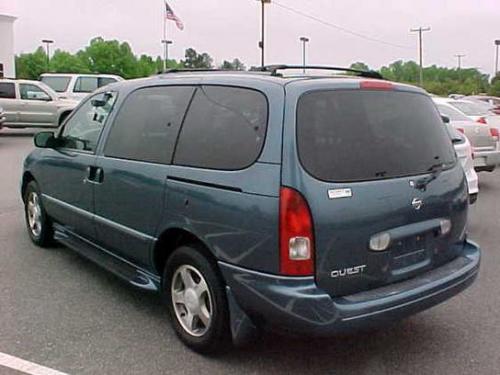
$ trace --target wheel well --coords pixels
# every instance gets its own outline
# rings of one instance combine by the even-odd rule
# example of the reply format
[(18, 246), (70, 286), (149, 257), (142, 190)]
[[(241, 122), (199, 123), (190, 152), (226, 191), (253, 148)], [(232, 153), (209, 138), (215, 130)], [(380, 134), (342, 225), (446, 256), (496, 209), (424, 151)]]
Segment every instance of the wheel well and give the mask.
[(205, 249), (205, 255), (211, 260), (215, 261), (214, 257), (202, 241), (197, 237), (188, 231), (178, 228), (173, 228), (165, 231), (160, 235), (155, 245), (154, 252), (154, 265), (156, 270), (161, 277), (167, 260), (174, 250), (181, 246), (191, 244), (196, 244), (201, 245), (201, 248)]
[(24, 199), (25, 191), (27, 186), (29, 183), (30, 182), (35, 180), (33, 176), (30, 172), (24, 172), (22, 180), (21, 191), (23, 201)]

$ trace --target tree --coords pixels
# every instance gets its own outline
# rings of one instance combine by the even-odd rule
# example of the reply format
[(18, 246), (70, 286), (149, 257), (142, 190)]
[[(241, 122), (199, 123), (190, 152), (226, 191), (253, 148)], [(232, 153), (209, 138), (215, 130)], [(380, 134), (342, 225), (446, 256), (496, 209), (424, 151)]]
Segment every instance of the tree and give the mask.
[(79, 51), (77, 55), (83, 61), (85, 65), (91, 72), (100, 73), (116, 74), (128, 79), (140, 77), (138, 70), (137, 61), (128, 43), (125, 42), (120, 44), (118, 40), (113, 40), (105, 41), (102, 37), (98, 37), (91, 40), (90, 45), (86, 47), (83, 51)]
[(47, 68), (47, 55), (42, 47), (38, 47), (38, 49), (33, 53), (26, 53), (16, 57), (15, 61), (17, 76), (17, 78), (24, 79), (29, 79), (36, 80), (42, 73), (46, 72)]
[(224, 60), (223, 62), (219, 67), (219, 69), (223, 70), (227, 70), (242, 71), (246, 70), (246, 68), (244, 64), (237, 58), (236, 58), (231, 62)]
[(62, 73), (90, 73), (90, 69), (86, 66), (85, 62), (76, 55), (58, 49), (54, 53), (53, 57), (52, 57), (50, 62), (51, 72)]
[(355, 62), (350, 65), (350, 69), (365, 71), (369, 71), (371, 69), (365, 63), (361, 62)]
[(500, 73), (498, 73), (492, 80), (490, 90), (489, 88), (489, 93), (490, 95), (500, 97)]
[(195, 69), (211, 69), (213, 66), (213, 59), (206, 53), (198, 54), (195, 49), (191, 48), (187, 48), (185, 52), (185, 60), (182, 61), (182, 63), (186, 68)]

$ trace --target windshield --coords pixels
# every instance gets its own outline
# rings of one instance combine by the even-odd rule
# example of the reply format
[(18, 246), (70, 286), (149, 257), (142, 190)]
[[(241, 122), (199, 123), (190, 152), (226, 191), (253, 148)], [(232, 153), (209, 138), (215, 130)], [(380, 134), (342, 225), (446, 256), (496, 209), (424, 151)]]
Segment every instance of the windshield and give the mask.
[(451, 121), (470, 121), (470, 119), (462, 113), (456, 109), (450, 106), (441, 104), (437, 104), (438, 109), (442, 115), (443, 115), (447, 116), (450, 120)]
[(454, 101), (449, 103), (458, 109), (466, 115), (469, 116), (482, 116), (487, 115), (489, 114), (488, 110), (479, 105), (475, 103), (462, 101)]
[(59, 93), (64, 92), (67, 90), (70, 81), (70, 77), (46, 76), (41, 78), (41, 81), (50, 87), (55, 91)]
[(339, 182), (373, 180), (423, 174), (429, 171), (433, 165), (453, 165), (455, 158), (449, 135), (444, 127), (439, 113), (430, 98), (422, 94), (393, 91), (347, 90), (331, 90), (306, 93), (299, 99), (297, 113), (297, 132), (299, 156), (303, 166), (313, 176), (322, 180)]

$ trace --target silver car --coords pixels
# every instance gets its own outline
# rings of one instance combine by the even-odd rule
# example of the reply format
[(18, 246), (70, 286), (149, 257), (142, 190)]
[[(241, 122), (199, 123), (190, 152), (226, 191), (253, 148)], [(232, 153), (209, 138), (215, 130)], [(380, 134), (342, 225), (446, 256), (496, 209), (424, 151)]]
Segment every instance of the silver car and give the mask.
[(77, 105), (78, 101), (63, 100), (58, 98), (57, 94), (49, 87), (42, 83), (37, 81), (0, 79), (0, 107), (3, 107), (5, 119), (3, 125), (4, 127), (15, 128), (38, 127), (58, 127)]
[(498, 128), (496, 116), (491, 116), (484, 113), (471, 102), (446, 98), (442, 98), (434, 97), (433, 99), (440, 113), (448, 117), (452, 126), (466, 135), (472, 145), (474, 154), (474, 166), (476, 171), (493, 171), (500, 162), (500, 149), (498, 144), (499, 138)]
[(6, 119), (5, 117), (3, 108), (0, 105), (0, 129), (2, 128), (4, 123)]

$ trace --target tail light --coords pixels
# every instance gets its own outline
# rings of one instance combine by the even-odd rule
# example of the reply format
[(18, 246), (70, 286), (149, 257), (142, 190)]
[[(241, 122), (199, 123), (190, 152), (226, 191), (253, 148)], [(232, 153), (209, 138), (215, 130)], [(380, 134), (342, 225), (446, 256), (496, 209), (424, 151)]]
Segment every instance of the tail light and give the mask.
[(478, 118), (476, 122), (483, 124), (487, 124), (487, 122), (485, 118), (483, 117), (479, 117), (481, 118)]
[(498, 141), (499, 139), (499, 133), (498, 128), (492, 128), (494, 127), (490, 128), (490, 133), (492, 137), (493, 137), (495, 141)]
[(455, 129), (463, 134), (465, 134), (465, 132), (463, 128), (457, 128)]
[(394, 88), (393, 84), (389, 82), (383, 81), (372, 80), (368, 81), (361, 81), (360, 84), (360, 89), (375, 90), (393, 90)]
[(314, 274), (314, 244), (312, 219), (309, 207), (303, 196), (297, 191), (287, 187), (282, 187), (280, 191), (280, 207), (279, 220), (280, 242), (280, 273), (284, 275), (295, 276), (309, 276)]

